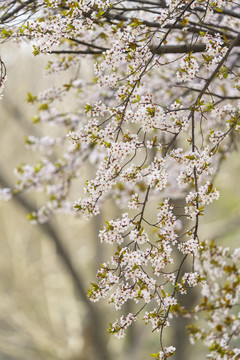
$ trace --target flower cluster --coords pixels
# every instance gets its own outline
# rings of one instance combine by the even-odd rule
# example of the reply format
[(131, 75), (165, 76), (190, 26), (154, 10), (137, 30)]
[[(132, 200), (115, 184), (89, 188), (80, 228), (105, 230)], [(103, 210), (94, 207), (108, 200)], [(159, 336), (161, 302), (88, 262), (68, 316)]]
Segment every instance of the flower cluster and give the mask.
[(128, 229), (131, 223), (127, 213), (126, 213), (122, 215), (122, 219), (111, 220), (107, 223), (107, 227), (100, 231), (99, 236), (102, 242), (106, 242), (107, 243), (112, 244), (116, 241), (119, 245), (120, 244), (125, 240), (121, 234), (125, 233)]
[(181, 61), (180, 68), (178, 72), (177, 73), (177, 77), (179, 81), (184, 81), (193, 80), (195, 77), (199, 69), (199, 66), (197, 61), (195, 57), (194, 56), (186, 55)]
[[(206, 310), (206, 316), (205, 321), (207, 325), (199, 327), (190, 325), (189, 330), (192, 343), (200, 339), (204, 339), (204, 343), (209, 349), (208, 359), (237, 359), (239, 356), (239, 348), (230, 341), (239, 338), (240, 326), (240, 317), (238, 312), (233, 310), (239, 299), (240, 292), (239, 279), (240, 272), (239, 265), (239, 249), (235, 249), (232, 253), (228, 248), (223, 248), (212, 242), (203, 241), (201, 244), (200, 256), (196, 263), (197, 271), (206, 279), (202, 283), (202, 302), (195, 307), (194, 312), (197, 315)], [(225, 281), (221, 282), (224, 277)]]
[(204, 205), (207, 204), (207, 205), (213, 202), (213, 200), (218, 200), (218, 199), (220, 195), (218, 190), (214, 189), (212, 184), (208, 181), (207, 183), (199, 188), (197, 193), (191, 192), (187, 195), (186, 200), (185, 212), (188, 217), (193, 220), (204, 210)]
[(108, 333), (116, 335), (119, 338), (124, 337), (125, 333), (125, 331), (132, 323), (132, 322), (137, 320), (137, 318), (131, 313), (129, 313), (126, 317), (122, 316), (119, 321), (114, 322), (116, 323), (110, 324), (110, 328), (108, 329)]
[(184, 254), (191, 254), (195, 256), (197, 256), (199, 248), (199, 244), (197, 240), (193, 239), (190, 239), (183, 243), (180, 243), (178, 246), (179, 250)]
[(184, 165), (184, 170), (182, 170), (177, 180), (179, 184), (189, 183), (193, 181), (196, 173), (197, 178), (201, 178), (203, 174), (204, 175), (211, 175), (212, 171), (211, 166), (212, 160), (212, 156), (208, 145), (204, 150), (200, 151), (190, 151), (184, 152), (182, 148), (174, 149), (171, 153), (171, 155), (179, 164)]
[(213, 66), (214, 65), (219, 62), (226, 53), (227, 52), (227, 48), (226, 43), (225, 44), (221, 37), (218, 33), (213, 36), (207, 33), (204, 35), (204, 39), (206, 42), (206, 46), (207, 54), (209, 55), (210, 59), (208, 60), (211, 60), (207, 62), (207, 67)]

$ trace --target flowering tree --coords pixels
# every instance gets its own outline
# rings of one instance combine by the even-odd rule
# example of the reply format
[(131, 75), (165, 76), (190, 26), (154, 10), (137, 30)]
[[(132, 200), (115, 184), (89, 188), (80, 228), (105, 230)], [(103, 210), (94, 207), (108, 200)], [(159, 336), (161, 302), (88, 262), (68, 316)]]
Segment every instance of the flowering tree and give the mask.
[[(39, 210), (29, 215), (30, 221), (43, 223), (54, 213), (61, 211), (72, 212), (78, 216), (92, 217), (99, 214), (106, 199), (111, 197), (122, 211), (120, 218), (106, 219), (106, 224), (99, 234), (100, 241), (112, 245), (112, 257), (99, 267), (96, 283), (92, 283), (88, 293), (90, 300), (95, 301), (105, 298), (119, 311), (127, 301), (136, 303), (136, 312), (121, 317), (110, 325), (108, 332), (122, 338), (127, 328), (134, 322), (142, 320), (160, 335), (160, 351), (151, 355), (158, 359), (166, 359), (175, 353), (174, 344), (165, 345), (163, 339), (164, 328), (169, 326), (173, 315), (194, 316), (204, 313), (206, 322), (189, 326), (190, 342), (202, 339), (209, 350), (208, 357), (212, 359), (238, 359), (240, 352), (235, 343), (240, 331), (240, 319), (236, 309), (240, 288), (240, 274), (238, 266), (240, 249), (230, 250), (199, 237), (200, 217), (204, 215), (205, 207), (219, 198), (219, 192), (214, 186), (214, 179), (222, 162), (234, 148), (240, 129), (239, 90), (240, 5), (232, 0), (166, 0), (133, 1), (83, 0), (79, 1), (61, 0), (4, 0), (1, 5), (1, 40), (31, 41), (34, 55), (45, 54), (49, 56), (47, 73), (60, 72), (79, 65), (84, 57), (94, 69), (95, 76), (90, 82), (77, 77), (61, 87), (48, 89), (37, 95), (28, 94), (28, 102), (37, 105), (37, 112), (32, 121), (38, 123), (47, 123), (63, 129), (63, 137), (26, 137), (26, 145), (33, 150), (40, 150), (44, 155), (34, 167), (23, 163), (16, 169), (17, 183), (14, 189), (5, 188), (1, 190), (2, 197), (7, 199), (16, 194), (34, 189), (45, 193), (46, 201)], [(81, 198), (74, 202), (70, 200), (69, 194), (73, 180), (82, 176), (81, 168), (87, 160), (95, 170), (95, 177), (88, 179)], [(185, 308), (178, 303), (179, 294), (187, 298), (190, 288), (199, 285), (202, 295), (194, 308)], [(76, 107), (71, 106), (63, 112), (58, 105), (69, 94), (76, 98)], [(1, 60), (1, 90), (6, 79), (6, 68)], [(51, 157), (55, 147), (62, 152), (58, 159)], [(182, 199), (182, 206), (175, 206), (178, 199)]]

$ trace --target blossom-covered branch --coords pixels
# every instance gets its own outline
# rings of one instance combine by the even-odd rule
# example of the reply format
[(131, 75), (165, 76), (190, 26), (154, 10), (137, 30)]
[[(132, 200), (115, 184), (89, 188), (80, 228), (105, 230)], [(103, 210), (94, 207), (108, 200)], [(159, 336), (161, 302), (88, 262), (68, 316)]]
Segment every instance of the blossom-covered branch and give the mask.
[[(1, 31), (3, 40), (30, 40), (35, 56), (41, 53), (50, 56), (47, 73), (60, 72), (79, 65), (83, 57), (87, 59), (94, 72), (94, 78), (87, 80), (76, 78), (59, 88), (51, 88), (37, 95), (28, 94), (28, 102), (36, 105), (37, 112), (33, 119), (37, 124), (48, 123), (62, 129), (62, 137), (26, 137), (26, 145), (34, 151), (40, 151), (44, 155), (34, 167), (23, 163), (15, 171), (18, 180), (15, 189), (2, 190), (2, 197), (35, 189), (46, 193), (47, 200), (39, 210), (29, 216), (32, 222), (45, 222), (54, 212), (67, 211), (89, 218), (98, 214), (109, 197), (122, 209), (121, 217), (108, 219), (99, 234), (100, 241), (113, 245), (112, 256), (102, 264), (97, 274), (97, 282), (92, 282), (88, 295), (93, 302), (105, 298), (119, 311), (128, 300), (136, 305), (136, 310), (110, 324), (109, 333), (121, 338), (132, 323), (143, 318), (146, 324), (151, 324), (153, 332), (160, 332), (160, 348), (153, 356), (159, 359), (166, 359), (175, 353), (175, 345), (165, 346), (163, 339), (164, 328), (169, 326), (171, 314), (189, 316), (203, 312), (207, 314), (206, 328), (198, 330), (194, 324), (190, 329), (191, 342), (201, 337), (209, 349), (209, 359), (237, 359), (240, 351), (233, 343), (239, 334), (239, 316), (235, 311), (240, 289), (238, 264), (239, 250), (231, 252), (201, 238), (199, 230), (206, 206), (218, 199), (220, 195), (213, 182), (223, 158), (230, 154), (239, 136), (240, 122), (239, 110), (240, 84), (239, 61), (240, 29), (239, 5), (227, 0), (206, 0), (128, 1), (86, 0), (78, 1), (47, 0), (35, 1), (29, 9), (28, 3), (9, 2), (3, 10), (2, 21), (12, 19)], [(80, 176), (82, 167), (87, 160), (95, 170), (95, 176), (87, 180), (78, 200), (72, 202), (69, 197), (72, 181)], [(177, 297), (189, 293), (189, 287), (202, 286), (202, 297), (197, 308), (185, 309), (177, 303)], [(58, 103), (71, 93), (76, 100), (76, 108), (71, 107), (63, 113), (58, 110)], [(26, 11), (21, 25), (14, 23), (19, 11)], [(184, 206), (176, 210), (173, 204), (175, 199), (184, 199)], [(222, 286), (220, 275), (226, 278), (226, 285)], [(222, 325), (218, 323), (221, 310), (221, 319)]]

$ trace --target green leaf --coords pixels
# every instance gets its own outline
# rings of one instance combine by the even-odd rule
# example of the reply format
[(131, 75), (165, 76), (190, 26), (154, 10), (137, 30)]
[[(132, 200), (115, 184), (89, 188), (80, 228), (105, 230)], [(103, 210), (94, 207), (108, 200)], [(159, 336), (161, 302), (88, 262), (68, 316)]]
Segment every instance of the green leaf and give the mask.
[(33, 53), (35, 56), (36, 56), (40, 54), (40, 48), (34, 45), (33, 46), (33, 50), (34, 48)]
[(48, 110), (48, 104), (46, 103), (42, 103), (44, 104), (39, 105), (38, 110), (42, 111), (43, 110)]
[(141, 21), (136, 18), (133, 18), (132, 20), (132, 24), (131, 22), (130, 26), (135, 27), (137, 27), (141, 25), (143, 23)]
[(93, 110), (93, 107), (91, 105), (87, 104), (85, 106), (85, 111), (86, 113), (90, 111), (91, 110)]
[(40, 121), (40, 117), (36, 115), (31, 118), (31, 119), (34, 124), (41, 122)]
[(11, 30), (1, 29), (1, 34), (2, 32), (3, 38), (11, 37), (10, 36), (12, 35), (12, 31)]
[(30, 145), (34, 144), (33, 143), (29, 138), (28, 136), (25, 136), (24, 139), (25, 144)]
[(132, 41), (129, 45), (129, 47), (133, 50), (137, 49), (136, 48), (136, 44), (133, 42)]
[(29, 91), (27, 94), (27, 100), (26, 98), (27, 102), (32, 103), (33, 103), (37, 100), (37, 96), (33, 96)]
[(187, 154), (186, 159), (193, 160), (195, 159), (195, 156), (193, 155), (188, 155)]
[(37, 218), (36, 214), (32, 213), (28, 213), (30, 214), (27, 214), (27, 219), (30, 221), (36, 220)]

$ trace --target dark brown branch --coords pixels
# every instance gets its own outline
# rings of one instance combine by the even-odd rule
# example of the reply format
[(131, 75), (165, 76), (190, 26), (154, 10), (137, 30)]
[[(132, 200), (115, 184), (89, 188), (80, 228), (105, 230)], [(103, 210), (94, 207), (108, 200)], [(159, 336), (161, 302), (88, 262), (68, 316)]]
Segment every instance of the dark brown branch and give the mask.
[[(206, 51), (206, 44), (203, 44), (200, 43), (196, 44), (176, 44), (178, 45), (173, 44), (152, 47), (151, 51), (152, 51), (153, 54), (163, 55), (161, 54), (182, 54), (191, 52), (194, 53), (202, 53)], [(57, 54), (84, 54), (99, 55), (103, 53), (103, 51), (105, 51), (109, 49), (107, 48), (103, 48), (102, 52), (101, 50), (97, 51), (89, 49), (83, 50), (70, 50), (72, 49), (67, 50), (63, 49), (64, 50), (53, 50), (48, 53)], [(240, 45), (240, 39), (239, 39), (234, 43), (234, 47), (239, 47)], [(91, 44), (86, 43), (86, 46), (91, 47), (98, 47)]]
[[(212, 92), (211, 93), (210, 91), (206, 94), (210, 96), (217, 97), (223, 100), (239, 100), (240, 98), (240, 96), (233, 96), (223, 95)], [(182, 86), (178, 85), (177, 87), (182, 88), (184, 88), (188, 90), (188, 91), (192, 91), (200, 93), (201, 89), (191, 88), (193, 87)]]
[(150, 5), (157, 6), (160, 8), (165, 8), (166, 6), (166, 5), (165, 1), (159, 1), (155, 2), (142, 0), (132, 0), (132, 2), (139, 3), (146, 5)]
[(195, 53), (204, 52), (206, 49), (206, 45), (204, 44), (185, 44), (181, 45), (165, 45), (161, 47), (157, 47), (152, 49), (152, 52), (156, 54), (168, 54), (173, 53), (171, 54), (183, 53), (187, 53), (191, 52)]
[(72, 38), (68, 39), (79, 44), (84, 45), (88, 47), (91, 47), (104, 51), (109, 49), (101, 46), (99, 46), (93, 43), (89, 43), (84, 41)]
[(80, 54), (89, 55), (87, 54), (94, 55), (99, 55), (103, 53), (103, 51), (84, 50), (66, 50), (62, 49), (64, 50), (52, 50), (47, 53), (52, 54)]
[[(152, 49), (152, 53), (161, 55), (164, 54), (182, 54), (191, 52), (195, 53), (199, 52), (203, 52), (207, 49), (205, 44), (198, 44), (192, 45), (184, 44), (182, 45), (166, 45), (159, 47), (153, 47)], [(103, 51), (96, 51), (87, 49), (85, 50), (74, 50), (68, 49), (70, 50), (66, 50), (62, 49), (64, 50), (53, 50), (48, 53), (55, 54), (84, 54), (99, 55), (103, 53)]]
[[(240, 14), (230, 10), (224, 9), (221, 10), (221, 12), (218, 11), (213, 8), (213, 12), (216, 14), (221, 15), (226, 15), (240, 19)], [(201, 12), (205, 12), (206, 10), (200, 7), (197, 7), (193, 10)]]
[(0, 19), (0, 23), (6, 22), (5, 21), (10, 19), (10, 18), (15, 16), (17, 13), (19, 16), (19, 12), (30, 4), (33, 3), (35, 3), (35, 0), (29, 0), (21, 4), (17, 7), (11, 11), (6, 13), (6, 15), (5, 15), (1, 18)]

